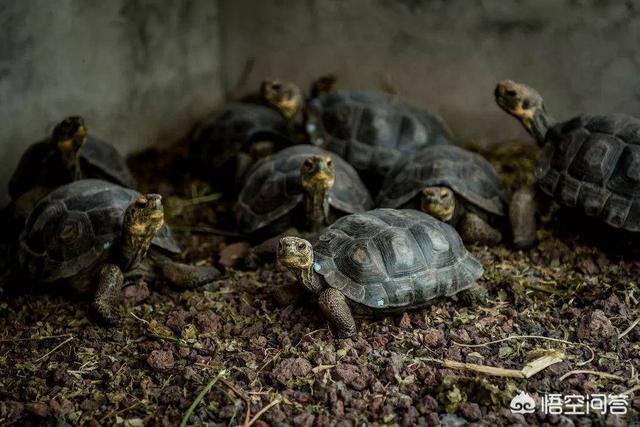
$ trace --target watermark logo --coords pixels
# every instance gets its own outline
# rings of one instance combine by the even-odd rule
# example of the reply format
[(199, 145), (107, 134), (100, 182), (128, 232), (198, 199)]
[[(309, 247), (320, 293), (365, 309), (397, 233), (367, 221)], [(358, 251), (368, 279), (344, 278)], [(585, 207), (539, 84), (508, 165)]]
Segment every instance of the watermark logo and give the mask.
[(535, 412), (536, 406), (535, 400), (528, 394), (524, 392), (521, 392), (513, 398), (510, 403), (510, 408), (513, 413), (522, 414), (532, 413)]
[[(584, 395), (543, 394), (539, 409), (545, 414), (586, 415), (593, 413), (606, 414), (623, 415), (627, 413), (629, 405), (629, 397), (625, 395), (597, 394)], [(525, 392), (521, 392), (510, 401), (510, 408), (513, 413), (522, 414), (529, 414), (535, 412), (537, 406), (535, 401), (532, 396)]]

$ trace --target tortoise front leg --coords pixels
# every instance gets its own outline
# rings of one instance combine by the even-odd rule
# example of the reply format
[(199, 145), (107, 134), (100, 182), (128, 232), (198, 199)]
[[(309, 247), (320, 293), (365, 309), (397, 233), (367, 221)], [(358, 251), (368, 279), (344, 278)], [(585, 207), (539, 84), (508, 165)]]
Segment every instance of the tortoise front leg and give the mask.
[(109, 326), (118, 326), (120, 323), (116, 305), (119, 298), (124, 278), (122, 273), (119, 267), (113, 264), (105, 264), (100, 270), (98, 274), (98, 286), (93, 300), (92, 307), (100, 321)]
[(530, 187), (523, 187), (514, 192), (509, 207), (509, 215), (513, 236), (514, 244), (517, 248), (526, 249), (532, 247), (536, 242), (536, 205), (535, 190)]
[(339, 338), (348, 338), (355, 337), (357, 333), (355, 321), (352, 315), (351, 310), (347, 303), (345, 296), (339, 290), (332, 288), (328, 288), (321, 292), (318, 299), (319, 304), (335, 335)]
[(155, 253), (152, 258), (156, 265), (160, 278), (182, 289), (192, 289), (214, 281), (220, 276), (220, 272), (216, 267), (201, 266), (197, 266), (176, 262), (165, 256)]
[(458, 229), (463, 241), (466, 243), (475, 243), (491, 245), (499, 243), (502, 239), (502, 234), (490, 225), (483, 219), (479, 216), (467, 211), (461, 219)]

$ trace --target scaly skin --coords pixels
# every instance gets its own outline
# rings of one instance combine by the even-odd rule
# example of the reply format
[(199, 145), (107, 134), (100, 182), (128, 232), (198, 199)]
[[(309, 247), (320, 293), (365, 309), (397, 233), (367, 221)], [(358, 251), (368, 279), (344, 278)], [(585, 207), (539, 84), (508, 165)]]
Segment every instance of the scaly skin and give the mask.
[(50, 142), (55, 151), (58, 152), (65, 166), (73, 180), (81, 179), (81, 175), (79, 161), (80, 150), (87, 140), (87, 134), (84, 121), (80, 116), (70, 116), (65, 119), (54, 128)]
[(296, 118), (301, 111), (303, 106), (303, 97), (300, 88), (295, 84), (287, 82), (282, 82), (278, 80), (264, 80), (261, 85), (261, 95), (266, 103), (277, 110), (288, 122), (290, 130), (294, 130)]
[(497, 86), (494, 93), (497, 105), (509, 114), (517, 118), (525, 128), (536, 140), (541, 147), (544, 142), (546, 134), (549, 127), (553, 121), (546, 111), (542, 97), (536, 90), (523, 84), (514, 82), (509, 80), (501, 81)]

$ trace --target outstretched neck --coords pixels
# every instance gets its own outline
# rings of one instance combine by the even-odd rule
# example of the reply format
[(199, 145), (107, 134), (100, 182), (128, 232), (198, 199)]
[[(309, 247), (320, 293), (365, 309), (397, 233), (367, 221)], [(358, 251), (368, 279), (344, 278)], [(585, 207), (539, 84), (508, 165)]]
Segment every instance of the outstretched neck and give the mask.
[(314, 232), (319, 230), (330, 223), (329, 218), (329, 212), (330, 208), (329, 201), (329, 189), (324, 188), (322, 189), (311, 189), (306, 191), (304, 201), (306, 213), (307, 225), (310, 231)]
[(543, 105), (541, 108), (536, 109), (526, 125), (526, 127), (529, 132), (535, 139), (537, 143), (541, 146), (544, 144), (547, 132), (549, 128), (552, 124), (552, 120), (546, 111)]
[(307, 289), (312, 292), (316, 294), (320, 293), (324, 287), (323, 279), (320, 276), (314, 269), (314, 263), (311, 263), (311, 265), (307, 267), (300, 268), (296, 268), (294, 272), (296, 274), (297, 278), (302, 285)]

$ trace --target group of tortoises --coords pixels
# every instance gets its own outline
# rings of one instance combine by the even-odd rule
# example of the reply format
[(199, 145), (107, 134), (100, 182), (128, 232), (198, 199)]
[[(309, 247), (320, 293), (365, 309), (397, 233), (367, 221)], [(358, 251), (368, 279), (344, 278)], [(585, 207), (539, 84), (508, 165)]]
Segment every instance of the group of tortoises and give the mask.
[[(624, 115), (582, 116), (555, 125), (547, 113), (540, 95), (528, 86), (505, 80), (497, 85), (494, 99), (503, 110), (519, 119), (541, 147), (535, 174), (539, 191), (527, 186), (506, 193), (493, 165), (478, 154), (460, 147), (443, 120), (396, 97), (380, 93), (338, 90), (333, 76), (325, 76), (314, 83), (307, 98), (295, 84), (278, 81), (264, 81), (257, 96), (227, 105), (199, 122), (190, 135), (190, 160), (210, 180), (232, 176), (237, 198), (235, 212), (238, 230), (295, 274), (301, 285), (316, 297), (336, 336), (347, 337), (356, 333), (354, 315), (394, 312), (419, 307), (436, 298), (464, 292), (461, 296), (482, 297), (485, 293), (476, 283), (484, 271), (480, 263), (463, 244), (494, 244), (507, 240), (519, 249), (535, 245), (537, 206), (549, 198), (624, 231), (637, 232), (640, 224), (640, 121)], [(117, 324), (116, 299), (123, 284), (139, 278), (159, 278), (183, 287), (194, 287), (214, 280), (220, 273), (213, 267), (194, 267), (170, 259), (181, 250), (164, 221), (161, 197), (155, 194), (140, 195), (128, 167), (111, 145), (89, 138), (82, 118), (70, 116), (57, 126), (49, 138), (27, 149), (10, 183), (12, 221), (19, 232), (16, 254), (21, 273), (33, 280), (48, 283), (66, 281), (94, 295), (94, 307), (99, 318), (108, 324)]]

